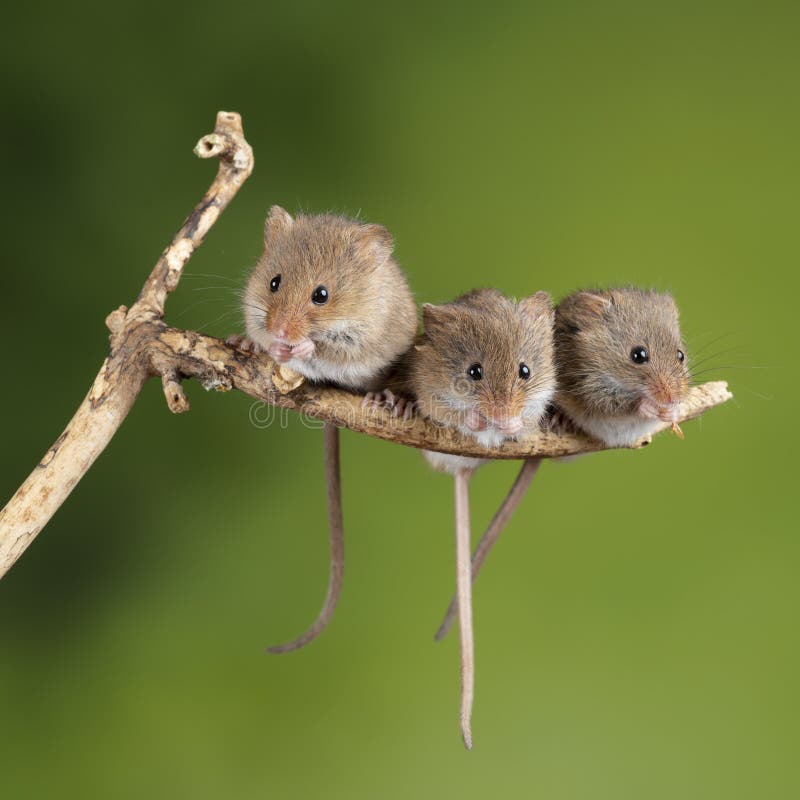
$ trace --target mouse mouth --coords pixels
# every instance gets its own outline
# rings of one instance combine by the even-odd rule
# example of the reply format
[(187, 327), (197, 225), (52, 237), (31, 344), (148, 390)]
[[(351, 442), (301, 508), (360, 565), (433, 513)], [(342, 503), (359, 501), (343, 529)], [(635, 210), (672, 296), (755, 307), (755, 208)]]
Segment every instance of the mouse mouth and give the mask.
[(517, 434), (523, 429), (523, 422), (521, 417), (503, 417), (499, 418), (489, 416), (475, 409), (468, 411), (466, 416), (465, 423), (470, 430), (477, 432), (484, 431), (491, 427), (492, 428), (507, 436), (512, 436)]
[(660, 403), (649, 397), (645, 397), (641, 401), (638, 408), (639, 414), (649, 419), (657, 419), (664, 422), (674, 423), (678, 421), (679, 417), (679, 403), (675, 402), (671, 403)]
[(292, 338), (274, 334), (276, 333), (270, 333), (271, 336), (274, 342), (281, 344), (292, 349), (305, 346), (306, 346), (313, 341), (309, 337)]

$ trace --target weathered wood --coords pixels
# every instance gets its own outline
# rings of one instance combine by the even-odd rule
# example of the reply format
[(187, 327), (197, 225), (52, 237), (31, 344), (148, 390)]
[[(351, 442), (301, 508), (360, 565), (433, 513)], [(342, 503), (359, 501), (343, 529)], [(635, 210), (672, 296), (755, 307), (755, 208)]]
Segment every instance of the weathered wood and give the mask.
[[(126, 417), (148, 377), (155, 373), (147, 344), (162, 327), (165, 299), (176, 288), (186, 262), (252, 171), (253, 165), (252, 151), (243, 134), (240, 115), (230, 112), (219, 112), (214, 133), (200, 139), (194, 151), (201, 158), (219, 158), (218, 172), (209, 189), (162, 254), (131, 309), (121, 307), (108, 316), (106, 323), (110, 331), (110, 350), (87, 396), (62, 434), (0, 513), (0, 578), (7, 572), (42, 529), (108, 444)], [(188, 406), (178, 384), (176, 370), (163, 362), (159, 366), (170, 406), (175, 411), (187, 410)]]

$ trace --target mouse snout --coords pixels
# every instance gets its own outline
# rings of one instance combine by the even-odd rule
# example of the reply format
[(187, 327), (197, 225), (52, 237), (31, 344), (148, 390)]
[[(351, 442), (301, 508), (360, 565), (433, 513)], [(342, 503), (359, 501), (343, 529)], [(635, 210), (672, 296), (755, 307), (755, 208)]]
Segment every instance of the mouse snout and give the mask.
[(666, 422), (674, 422), (678, 420), (680, 401), (683, 397), (684, 392), (682, 384), (677, 380), (660, 376), (655, 381), (646, 391), (639, 407), (641, 413), (648, 417), (659, 419)]
[(496, 404), (487, 409), (486, 417), (494, 427), (505, 434), (512, 435), (518, 433), (522, 430), (523, 424), (521, 416), (515, 412), (515, 410), (504, 404)]
[(686, 392), (686, 379), (682, 376), (668, 375), (662, 374), (657, 376), (649, 388), (648, 394), (650, 399), (656, 404), (663, 407), (671, 407), (676, 406), (683, 399)]
[(299, 314), (277, 314), (270, 323), (268, 320), (267, 327), (268, 333), (276, 339), (290, 345), (298, 343), (308, 338), (306, 328), (305, 321)]
[(521, 417), (517, 416), (502, 418), (495, 417), (493, 421), (495, 425), (502, 433), (511, 435), (518, 433), (522, 430), (523, 424)]

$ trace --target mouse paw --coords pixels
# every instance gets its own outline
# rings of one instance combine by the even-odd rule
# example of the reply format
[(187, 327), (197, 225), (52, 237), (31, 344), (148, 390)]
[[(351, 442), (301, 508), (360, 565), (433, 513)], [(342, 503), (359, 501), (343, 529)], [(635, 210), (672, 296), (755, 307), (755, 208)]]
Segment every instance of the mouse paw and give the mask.
[(478, 432), (486, 430), (488, 427), (488, 419), (476, 410), (472, 409), (467, 412), (465, 419), (465, 423), (468, 428), (473, 431)]
[(260, 344), (243, 335), (231, 335), (226, 338), (226, 344), (236, 347), (236, 348), (245, 352), (251, 352), (254, 354), (259, 354), (263, 350)]
[(291, 347), (281, 342), (273, 341), (268, 348), (268, 355), (275, 361), (280, 364), (284, 364), (291, 360), (293, 355)]
[(308, 338), (296, 345), (292, 346), (291, 350), (292, 356), (306, 361), (314, 353), (315, 347), (314, 342)]
[(416, 403), (413, 399), (394, 394), (390, 389), (386, 389), (376, 392), (367, 392), (362, 402), (362, 407), (371, 409), (385, 409), (391, 411), (393, 417), (401, 417), (405, 420), (409, 419), (413, 416), (414, 408)]

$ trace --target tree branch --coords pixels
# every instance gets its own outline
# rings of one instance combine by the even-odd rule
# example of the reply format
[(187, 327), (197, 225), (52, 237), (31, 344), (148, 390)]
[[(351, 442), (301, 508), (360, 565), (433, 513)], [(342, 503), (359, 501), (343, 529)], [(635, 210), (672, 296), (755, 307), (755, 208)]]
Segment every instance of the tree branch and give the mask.
[[(419, 417), (403, 420), (386, 411), (362, 407), (362, 397), (343, 390), (307, 385), (299, 376), (275, 365), (267, 356), (243, 352), (215, 338), (166, 326), (163, 320), (166, 298), (177, 286), (186, 262), (252, 171), (254, 155), (243, 134), (240, 115), (220, 111), (214, 132), (200, 139), (194, 153), (203, 158), (218, 157), (220, 164), (214, 182), (160, 257), (132, 308), (121, 307), (109, 314), (105, 322), (110, 331), (110, 351), (84, 401), (60, 437), (0, 513), (0, 578), (8, 571), (64, 501), (110, 441), (126, 417), (147, 379), (160, 376), (169, 409), (177, 414), (190, 409), (181, 384), (185, 378), (197, 379), (206, 389), (237, 390), (269, 405), (290, 409), (335, 425), (412, 447), (485, 458), (512, 459), (574, 455), (602, 450), (602, 444), (562, 426), (553, 426), (488, 451), (471, 439)], [(681, 409), (681, 421), (693, 418), (731, 398), (724, 381), (695, 386)]]
[[(194, 151), (201, 158), (217, 157), (219, 161), (217, 176), (207, 192), (162, 254), (131, 310), (121, 307), (109, 315), (106, 321), (110, 332), (110, 350), (88, 394), (62, 434), (0, 513), (0, 578), (12, 566), (60, 506), (107, 445), (126, 417), (148, 377), (154, 374), (155, 362), (148, 359), (148, 348), (142, 345), (161, 326), (166, 298), (177, 285), (186, 262), (254, 168), (252, 150), (244, 138), (240, 116), (235, 113), (219, 112), (214, 133), (200, 139)], [(166, 376), (164, 386), (173, 411), (187, 410), (188, 405), (177, 381), (178, 370), (164, 365), (157, 373)]]

